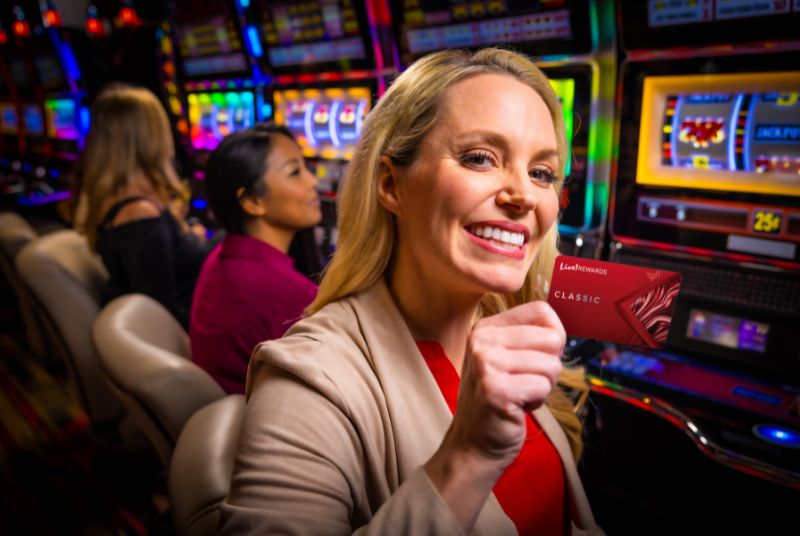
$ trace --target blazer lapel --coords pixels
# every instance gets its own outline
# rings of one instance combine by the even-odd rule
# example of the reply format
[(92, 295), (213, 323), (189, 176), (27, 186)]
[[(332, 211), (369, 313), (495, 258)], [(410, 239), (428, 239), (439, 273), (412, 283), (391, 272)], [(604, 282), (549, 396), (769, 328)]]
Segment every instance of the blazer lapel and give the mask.
[[(367, 349), (367, 355), (382, 387), (391, 421), (398, 464), (399, 477), (401, 482), (431, 457), (439, 446), (452, 420), (452, 415), (409, 330), (382, 278), (378, 283), (356, 296), (353, 305)], [(497, 502), (495, 495), (491, 493), (477, 520), (473, 534), (516, 534), (516, 528)]]

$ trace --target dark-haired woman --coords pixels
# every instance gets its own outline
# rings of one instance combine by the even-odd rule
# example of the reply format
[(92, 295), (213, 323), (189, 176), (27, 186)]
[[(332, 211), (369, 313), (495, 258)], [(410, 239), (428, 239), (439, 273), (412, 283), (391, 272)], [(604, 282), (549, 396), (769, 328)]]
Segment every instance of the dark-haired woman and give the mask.
[(308, 254), (309, 247), (313, 251), (313, 228), (321, 219), (320, 202), (317, 191), (317, 178), (306, 168), (301, 149), (287, 129), (269, 125), (262, 125), (233, 134), (226, 138), (210, 156), (206, 176), (206, 185), (209, 203), (215, 217), (227, 233), (223, 241), (207, 258), (198, 280), (192, 305), (190, 331), (193, 361), (212, 375), (228, 393), (243, 393), (247, 367), (252, 350), (259, 342), (280, 337), (301, 316), (304, 309), (315, 297), (318, 286), (309, 278), (320, 271), (318, 256)]

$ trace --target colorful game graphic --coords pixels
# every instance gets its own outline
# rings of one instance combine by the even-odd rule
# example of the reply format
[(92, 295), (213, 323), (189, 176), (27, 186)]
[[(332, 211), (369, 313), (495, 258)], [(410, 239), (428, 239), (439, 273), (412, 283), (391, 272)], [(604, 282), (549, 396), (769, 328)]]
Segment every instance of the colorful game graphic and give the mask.
[(371, 92), (368, 87), (351, 87), (347, 88), (297, 89), (276, 90), (273, 96), (274, 102), (276, 123), (286, 126), (293, 133), (300, 144), (306, 157), (349, 160), (352, 156), (355, 144), (361, 133), (364, 119), (370, 108)]
[(691, 309), (686, 334), (688, 338), (739, 350), (745, 350), (765, 353), (769, 334), (769, 325), (751, 320), (710, 312), (698, 309)]
[(696, 75), (645, 78), (636, 183), (651, 185), (800, 196), (800, 72), (717, 75), (713, 76)]
[(447, 48), (475, 48), (491, 45), (509, 46), (516, 50), (538, 57), (565, 54), (573, 55), (582, 51), (588, 52), (593, 46), (591, 39), (591, 21), (593, 8), (589, 7), (590, 2), (571, 0), (390, 0), (390, 5), (402, 64), (409, 65), (417, 58), (430, 52)]
[(177, 35), (180, 55), (183, 59), (183, 69), (186, 76), (192, 77), (223, 73), (233, 73), (247, 70), (248, 66), (243, 50), (242, 42), (232, 20), (223, 16), (216, 15), (202, 21), (177, 25)]
[(261, 29), (267, 49), (270, 64), (276, 67), (296, 66), (311, 63), (323, 63), (354, 59), (361, 60), (366, 59), (366, 51), (361, 33), (362, 30), (354, 3), (350, 0), (317, 0), (269, 2), (261, 0), (261, 13), (264, 18)]
[(671, 150), (669, 154), (670, 158), (665, 160), (665, 166), (701, 169), (729, 169), (728, 136), (733, 108), (736, 101), (735, 95), (725, 94), (692, 94), (668, 97), (668, 106), (665, 116), (666, 128), (671, 134), (669, 141)]
[(50, 99), (45, 102), (45, 111), (47, 135), (52, 139), (67, 140), (78, 140), (80, 136), (79, 121), (78, 112), (76, 102), (72, 99)]
[(215, 149), (225, 136), (237, 131), (253, 126), (255, 122), (255, 102), (254, 93), (247, 91), (240, 92), (226, 92), (192, 93), (188, 95), (190, 132), (192, 146), (196, 149), (209, 151)]
[[(472, 47), (491, 44), (535, 41), (549, 39), (571, 39), (570, 12), (567, 10), (558, 10), (546, 13), (506, 17), (444, 26), (432, 26), (408, 31), (408, 47), (411, 53), (423, 53), (443, 48), (462, 47)], [(467, 18), (455, 8), (452, 18), (456, 20)], [(497, 14), (504, 13), (503, 5), (499, 4), (495, 10)], [(475, 17), (480, 19), (483, 14)], [(478, 3), (482, 8), (484, 3)]]
[(32, 104), (25, 104), (22, 109), (23, 111), (23, 122), (25, 130), (28, 135), (42, 136), (45, 132), (45, 125), (42, 112), (38, 105)]
[(7, 134), (17, 134), (19, 127), (19, 119), (16, 107), (13, 103), (0, 103), (0, 132)]

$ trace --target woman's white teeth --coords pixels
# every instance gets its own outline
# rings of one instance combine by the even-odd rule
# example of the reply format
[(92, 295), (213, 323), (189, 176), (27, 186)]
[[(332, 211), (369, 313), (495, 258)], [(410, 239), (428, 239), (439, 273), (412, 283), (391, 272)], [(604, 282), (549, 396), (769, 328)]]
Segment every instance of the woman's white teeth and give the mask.
[(474, 234), (479, 237), (496, 241), (507, 245), (520, 246), (524, 245), (524, 233), (512, 232), (495, 227), (487, 226), (483, 227), (479, 226), (474, 228)]

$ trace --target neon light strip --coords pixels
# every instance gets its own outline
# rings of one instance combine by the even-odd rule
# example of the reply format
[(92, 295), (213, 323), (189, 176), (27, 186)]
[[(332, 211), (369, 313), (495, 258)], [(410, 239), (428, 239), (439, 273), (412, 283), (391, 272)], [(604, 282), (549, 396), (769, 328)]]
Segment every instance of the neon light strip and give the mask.
[(760, 478), (796, 489), (800, 489), (800, 473), (793, 472), (723, 447), (708, 439), (697, 424), (686, 415), (665, 401), (648, 396), (638, 391), (605, 380), (587, 373), (590, 389), (595, 392), (627, 403), (662, 418), (684, 432), (701, 452), (716, 462), (744, 473), (756, 476)]
[(677, 152), (678, 146), (678, 138), (680, 130), (679, 120), (680, 112), (685, 96), (682, 95), (677, 97), (672, 120), (671, 145), (671, 159), (673, 168), (677, 168), (679, 164)]
[(33, 206), (42, 205), (54, 202), (56, 202), (68, 199), (72, 197), (71, 191), (54, 191), (54, 192), (47, 194), (35, 196), (21, 196), (16, 199), (17, 204), (24, 206)]
[[(588, 135), (586, 184), (584, 206), (584, 221), (582, 229), (590, 229), (593, 217), (596, 188), (594, 175), (597, 168), (597, 160), (599, 155), (598, 142), (598, 123), (600, 100), (600, 74), (597, 68), (592, 64), (591, 79), (590, 104), (590, 117), (585, 122), (589, 123)], [(596, 14), (593, 14), (593, 46), (596, 46), (597, 29)], [(574, 148), (570, 141), (570, 154), (574, 154)], [(574, 105), (574, 93), (573, 95), (573, 107)]]
[(338, 148), (342, 146), (341, 140), (339, 138), (337, 130), (339, 108), (341, 108), (342, 101), (337, 99), (332, 102), (329, 112), (330, 115), (328, 123), (329, 128), (328, 128), (333, 145)]
[(249, 24), (246, 28), (246, 36), (248, 45), (253, 56), (257, 58), (262, 58), (263, 52), (256, 28)]
[[(365, 3), (367, 19), (367, 24), (369, 28), (370, 39), (372, 44), (376, 70), (382, 73), (384, 66), (384, 60), (381, 52), (380, 41), (377, 30), (377, 23), (372, 0), (367, 0)], [(377, 77), (378, 87), (378, 95), (381, 95), (385, 90), (385, 83), (382, 76)]]
[(360, 137), (362, 131), (364, 118), (365, 118), (365, 108), (367, 105), (367, 100), (360, 100), (357, 106), (356, 115), (356, 140)]
[(69, 44), (61, 40), (57, 30), (54, 28), (50, 28), (49, 33), (52, 39), (57, 52), (66, 70), (66, 77), (71, 93), (79, 93), (80, 89), (76, 81), (81, 79), (81, 73), (73, 52)]
[(641, 239), (627, 237), (623, 237), (613, 234), (614, 239), (621, 244), (632, 247), (647, 247), (669, 252), (684, 252), (695, 256), (727, 259), (733, 262), (740, 263), (756, 263), (769, 265), (793, 271), (800, 269), (800, 263), (757, 257), (751, 255), (726, 252), (691, 246), (687, 246)]
[[(744, 140), (743, 153), (744, 170), (749, 171), (753, 171), (752, 162), (750, 155), (751, 136), (745, 131)], [(754, 93), (751, 97), (747, 115), (747, 123), (749, 124), (752, 120), (755, 108), (759, 97), (759, 93)], [(745, 125), (745, 129), (748, 129), (747, 125)]]
[(735, 156), (736, 136), (736, 131), (739, 119), (739, 114), (744, 97), (744, 93), (739, 93), (734, 101), (733, 110), (731, 116), (732, 120), (730, 123), (728, 145), (728, 156), (729, 160), (728, 165), (728, 169), (732, 171), (736, 171), (736, 160)]
[(306, 101), (306, 107), (303, 124), (304, 124), (304, 129), (310, 145), (313, 147), (317, 146), (317, 141), (314, 135), (312, 125), (312, 119), (313, 111), (315, 107), (315, 103), (311, 101)]

